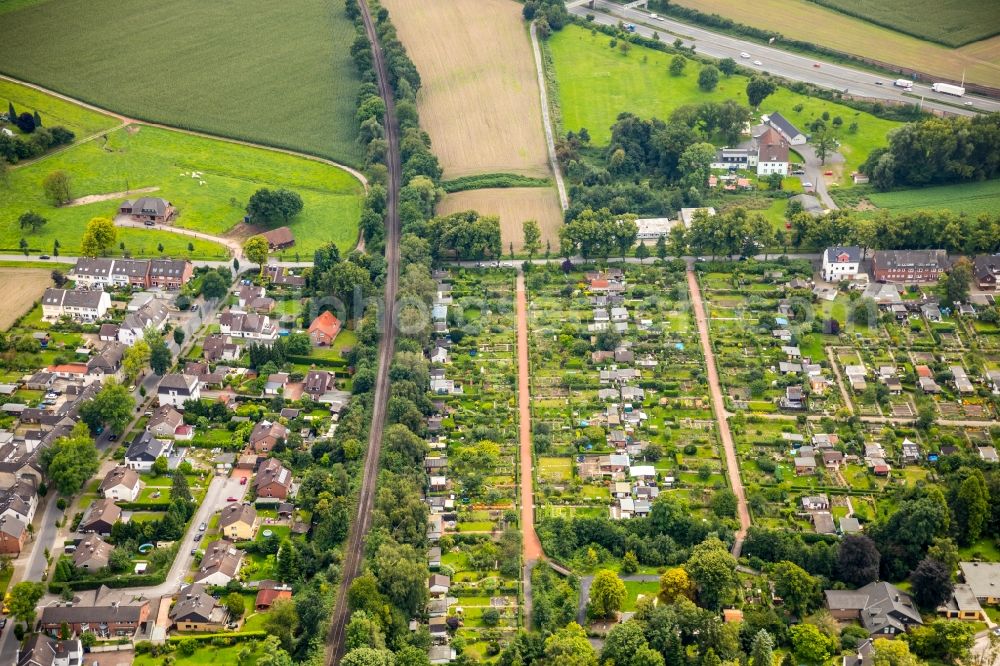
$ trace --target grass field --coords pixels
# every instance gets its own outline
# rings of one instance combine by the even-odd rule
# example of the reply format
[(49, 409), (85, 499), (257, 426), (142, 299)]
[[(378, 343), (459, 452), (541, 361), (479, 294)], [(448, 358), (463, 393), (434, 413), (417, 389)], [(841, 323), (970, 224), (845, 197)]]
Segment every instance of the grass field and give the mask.
[(976, 215), (983, 213), (994, 213), (1000, 206), (1000, 179), (976, 183), (960, 184), (873, 194), (869, 196), (870, 201), (879, 208), (901, 211), (916, 210), (947, 210), (957, 213)]
[[(54, 239), (60, 239), (62, 254), (76, 254), (86, 222), (94, 216), (114, 216), (120, 198), (57, 209), (45, 201), (40, 183), (47, 174), (60, 169), (71, 174), (74, 197), (123, 192), (129, 189), (159, 187), (155, 194), (171, 201), (179, 211), (174, 224), (219, 236), (241, 221), (247, 199), (259, 186), (286, 187), (302, 195), (305, 210), (290, 224), (298, 242), (293, 251), (308, 253), (326, 241), (335, 241), (344, 252), (355, 245), (363, 186), (347, 172), (314, 160), (147, 126), (129, 126), (57, 154), (10, 171), (4, 205), (0, 210), (0, 247), (15, 250), (23, 233), (16, 220), (26, 210), (35, 210), (50, 220), (39, 233), (26, 236), (32, 247), (50, 251)], [(142, 229), (118, 229), (119, 236), (133, 254), (155, 254), (158, 243), (163, 242), (165, 255), (186, 256), (188, 239), (176, 234)], [(196, 256), (216, 258), (226, 250), (215, 243), (196, 241)], [(189, 176), (193, 170), (201, 174), (200, 179)]]
[[(884, 0), (874, 3), (863, 0), (811, 0), (816, 3), (868, 21), (918, 37), (955, 47), (996, 35), (1000, 32), (1000, 3), (990, 1), (960, 0)], [(933, 21), (927, 19), (933, 15)]]
[[(634, 47), (626, 56), (609, 47), (609, 38), (604, 34), (591, 35), (589, 31), (577, 26), (568, 26), (548, 40), (556, 75), (563, 130), (587, 128), (594, 144), (605, 145), (610, 139), (610, 128), (621, 111), (630, 111), (644, 118), (655, 116), (666, 120), (675, 108), (687, 104), (734, 99), (746, 105), (746, 76), (723, 77), (715, 91), (704, 93), (697, 86), (699, 66), (690, 60), (681, 77), (671, 77), (668, 71), (670, 55), (642, 47)], [(845, 178), (862, 163), (872, 149), (884, 144), (886, 133), (900, 123), (880, 119), (839, 104), (812, 98), (780, 88), (777, 92), (765, 100), (760, 109), (762, 113), (777, 110), (802, 129), (826, 110), (832, 117), (841, 116), (844, 128), (838, 134), (845, 159)], [(850, 135), (845, 129), (853, 122), (858, 122), (858, 132)], [(798, 114), (792, 110), (798, 103), (804, 106)]]
[(0, 268), (0, 284), (4, 285), (5, 296), (4, 302), (0, 308), (0, 331), (5, 331), (39, 299), (46, 288), (52, 285), (50, 271), (43, 269), (15, 268)]
[[(74, 132), (78, 140), (114, 126), (118, 123), (113, 117), (101, 114), (22, 85), (0, 79), (0, 107), (6, 113), (9, 103), (13, 103), (18, 113), (39, 111), (44, 126), (50, 127), (61, 125)], [(15, 127), (14, 132), (20, 132)]]
[(448, 2), (428, 2), (424, 0), (384, 0), (401, 38), (421, 75), (422, 88), (418, 98), (421, 125), (430, 135), (434, 152), (439, 157), (446, 179), (482, 173), (504, 172), (540, 177), (549, 175), (536, 72), (529, 38), (521, 14), (522, 5), (512, 0), (452, 0)]
[[(743, 24), (770, 30), (777, 30), (786, 37), (805, 41), (889, 63), (895, 63), (934, 75), (960, 80), (964, 69), (968, 81), (1000, 87), (1000, 37), (992, 37), (956, 50), (903, 34), (804, 0), (757, 0), (752, 3), (735, 3), (728, 0), (676, 0), (678, 5), (721, 15)], [(902, 12), (912, 16), (912, 20), (937, 25), (939, 5), (923, 0), (919, 4), (930, 8), (923, 11), (913, 2), (892, 0), (880, 3), (865, 2), (864, 6), (875, 8), (900, 6), (905, 3), (907, 9)], [(996, 3), (961, 0), (946, 0), (946, 6), (974, 5), (979, 20), (985, 28), (996, 27), (996, 22), (983, 21), (982, 11), (996, 12)], [(832, 0), (856, 5), (861, 0)]]
[(356, 31), (343, 14), (342, 4), (311, 0), (219, 2), (184, 0), (122, 3), (115, 0), (50, 0), (38, 3), (13, 0), (19, 8), (4, 12), (0, 27), (0, 71), (129, 116), (312, 153), (356, 165), (362, 158), (354, 118), (358, 80), (348, 52)]
[(523, 245), (522, 223), (532, 218), (538, 222), (541, 230), (541, 245), (543, 253), (547, 240), (551, 243), (552, 253), (558, 253), (558, 231), (563, 222), (562, 212), (556, 190), (551, 188), (516, 188), (471, 190), (447, 194), (437, 207), (437, 214), (443, 215), (466, 210), (476, 210), (485, 215), (496, 215), (500, 216), (503, 247), (505, 254), (512, 242), (516, 251)]

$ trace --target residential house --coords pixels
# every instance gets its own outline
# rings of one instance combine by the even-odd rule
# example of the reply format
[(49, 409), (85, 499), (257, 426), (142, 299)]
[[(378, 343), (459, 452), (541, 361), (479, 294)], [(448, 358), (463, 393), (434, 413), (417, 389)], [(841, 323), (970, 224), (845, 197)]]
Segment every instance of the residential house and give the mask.
[(200, 400), (200, 382), (196, 376), (174, 373), (170, 373), (163, 376), (157, 388), (157, 394), (159, 405), (171, 405), (175, 407), (182, 407), (187, 400)]
[(121, 203), (118, 210), (120, 215), (130, 215), (133, 220), (145, 222), (164, 223), (168, 221), (173, 217), (175, 210), (171, 203), (163, 198), (153, 197), (143, 197), (133, 201), (128, 199)]
[(947, 252), (943, 250), (882, 250), (874, 253), (872, 261), (872, 267), (874, 279), (879, 282), (910, 284), (936, 282), (947, 265)]
[(109, 379), (120, 381), (122, 377), (122, 363), (126, 346), (118, 341), (113, 341), (106, 344), (102, 350), (87, 361), (87, 381), (105, 381)]
[(332, 388), (334, 387), (334, 375), (328, 371), (316, 370), (310, 370), (305, 379), (303, 391), (312, 399), (317, 401)]
[(305, 286), (305, 278), (300, 275), (296, 275), (288, 269), (278, 266), (270, 265), (265, 268), (265, 275), (271, 283), (277, 286), (297, 288)]
[(808, 141), (807, 137), (790, 122), (778, 112), (773, 112), (762, 117), (762, 122), (777, 131), (791, 146), (802, 145)]
[(131, 637), (147, 622), (150, 612), (149, 599), (137, 592), (125, 589), (113, 590), (103, 585), (97, 589), (77, 591), (72, 602), (57, 602), (42, 609), (39, 624), (41, 630), (52, 633), (60, 631), (63, 624), (67, 625), (71, 633), (81, 634), (87, 631), (92, 632), (100, 638), (123, 637)]
[(980, 290), (992, 290), (996, 289), (998, 280), (1000, 277), (1000, 254), (992, 255), (978, 255), (973, 258), (973, 270), (975, 282)]
[(809, 474), (815, 473), (816, 467), (815, 456), (798, 456), (794, 458), (795, 473), (798, 475)]
[(936, 303), (927, 303), (920, 306), (921, 313), (929, 322), (940, 322), (942, 319), (942, 314), (939, 305)]
[(138, 340), (143, 339), (146, 329), (162, 331), (168, 322), (169, 316), (166, 304), (160, 299), (152, 299), (135, 312), (127, 314), (119, 328), (118, 340), (124, 344), (130, 346)]
[(862, 254), (861, 248), (854, 246), (827, 248), (824, 252), (821, 273), (823, 280), (830, 282), (852, 279), (859, 274)]
[(78, 543), (72, 555), (73, 566), (79, 569), (83, 569), (92, 572), (97, 572), (107, 567), (114, 546), (106, 542), (98, 534), (88, 534)]
[(851, 387), (854, 391), (859, 392), (866, 390), (867, 386), (866, 380), (867, 374), (867, 369), (862, 365), (848, 365), (844, 367), (844, 372)]
[(341, 322), (331, 311), (324, 311), (312, 321), (307, 332), (311, 341), (314, 346), (327, 346), (331, 345), (341, 330)]
[(216, 632), (221, 631), (225, 628), (229, 613), (219, 601), (207, 592), (203, 584), (192, 584), (180, 591), (177, 596), (177, 600), (170, 609), (168, 615), (174, 628), (179, 631)]
[(268, 375), (263, 392), (265, 396), (274, 396), (282, 394), (289, 380), (289, 373), (273, 373)]
[(143, 483), (138, 473), (135, 469), (124, 466), (118, 466), (108, 472), (98, 488), (102, 497), (116, 501), (135, 502), (141, 491)]
[(220, 332), (225, 335), (263, 344), (271, 344), (278, 336), (278, 332), (273, 320), (266, 316), (254, 313), (241, 313), (228, 310), (219, 316)]
[(260, 313), (268, 313), (272, 311), (276, 305), (276, 301), (274, 299), (267, 297), (265, 287), (254, 285), (243, 285), (237, 291), (237, 295), (238, 299), (237, 303), (239, 308), (245, 311), (250, 311)]
[(1000, 462), (996, 448), (992, 446), (987, 446), (985, 447), (977, 447), (979, 457), (982, 460), (989, 463), (996, 463)]
[(102, 289), (107, 286), (112, 286), (112, 271), (114, 260), (107, 259), (78, 258), (74, 267), (67, 273), (66, 277), (74, 282), (77, 287), (96, 288)]
[(38, 633), (30, 636), (22, 646), (18, 646), (16, 666), (81, 666), (84, 662), (84, 650), (80, 639), (64, 640), (57, 640), (44, 633)]
[(260, 235), (267, 241), (269, 250), (272, 251), (278, 250), (293, 246), (295, 242), (294, 236), (290, 228), (286, 226), (282, 226), (268, 231)]
[(127, 468), (138, 471), (149, 472), (158, 457), (170, 457), (174, 443), (170, 440), (155, 438), (150, 431), (143, 431), (135, 436), (127, 449), (124, 461)]
[(292, 588), (288, 585), (282, 584), (273, 580), (261, 580), (258, 585), (258, 590), (255, 601), (255, 609), (259, 612), (268, 611), (274, 603), (279, 600), (288, 600), (292, 598)]
[(0, 517), (0, 555), (6, 555), (19, 556), (29, 536), (27, 528), (28, 524), (21, 520), (10, 515), (4, 515)]
[(824, 466), (830, 469), (838, 469), (844, 462), (845, 457), (842, 452), (834, 450), (824, 450), (821, 454)]
[(783, 409), (796, 410), (805, 409), (805, 397), (801, 386), (786, 386), (785, 396), (780, 401), (780, 405)]
[(901, 445), (901, 456), (903, 464), (913, 464), (918, 463), (921, 457), (919, 445), (905, 437)]
[(258, 455), (265, 454), (273, 450), (279, 441), (287, 439), (288, 435), (288, 429), (281, 423), (265, 421), (260, 421), (255, 426), (251, 432), (248, 444)]
[(981, 604), (992, 605), (1000, 605), (1000, 563), (994, 562), (959, 562), (959, 568), (962, 579), (971, 589), (975, 597)]
[(292, 473), (277, 460), (273, 458), (269, 458), (260, 466), (254, 484), (257, 498), (266, 498), (287, 499), (291, 491), (293, 480)]
[(810, 514), (814, 527), (814, 531), (818, 534), (836, 534), (836, 529), (834, 520), (830, 511), (817, 511)]
[(677, 222), (668, 218), (641, 218), (636, 220), (637, 230), (637, 241), (642, 242), (648, 240), (655, 241), (662, 237), (666, 237), (671, 229)]
[(905, 633), (910, 626), (922, 624), (921, 616), (911, 596), (887, 582), (879, 581), (869, 584), (857, 590), (825, 590), (826, 604), (831, 614), (838, 620), (858, 620), (870, 636), (892, 638), (901, 633)]
[(105, 342), (113, 341), (118, 339), (119, 326), (116, 324), (106, 323), (101, 325), (98, 336), (100, 341)]
[(775, 174), (786, 176), (789, 172), (789, 142), (780, 132), (773, 129), (769, 129), (756, 138), (757, 146), (757, 175), (762, 176), (767, 176)]
[(149, 270), (147, 287), (157, 288), (167, 290), (177, 290), (189, 281), (193, 275), (193, 266), (191, 262), (183, 260), (161, 259), (151, 259), (149, 263)]
[(146, 425), (146, 430), (158, 437), (173, 437), (177, 429), (184, 424), (183, 418), (182, 414), (170, 405), (162, 405), (154, 410), (152, 415)]
[(231, 336), (215, 333), (208, 336), (203, 343), (203, 355), (206, 360), (210, 362), (227, 361), (234, 361), (238, 359), (240, 355), (241, 347), (233, 342)]
[(44, 293), (42, 299), (42, 320), (52, 322), (66, 316), (76, 321), (87, 323), (93, 322), (104, 317), (111, 304), (110, 294), (102, 290), (47, 288)]
[(9, 516), (29, 525), (33, 520), (38, 504), (37, 484), (35, 479), (29, 475), (18, 479), (10, 486), (0, 490), (0, 517)]
[(121, 519), (121, 509), (116, 505), (114, 499), (95, 499), (85, 512), (79, 524), (77, 530), (83, 534), (94, 533), (104, 536), (110, 535), (112, 527)]
[(446, 595), (450, 589), (450, 577), (440, 574), (431, 574), (428, 583), (428, 592), (432, 598), (438, 598)]
[(236, 577), (242, 563), (243, 551), (234, 547), (233, 543), (225, 539), (219, 539), (210, 543), (206, 548), (198, 569), (194, 576), (194, 582), (205, 585), (224, 586)]
[(230, 503), (221, 510), (218, 525), (220, 531), (225, 538), (235, 541), (249, 541), (253, 539), (259, 524), (259, 520), (256, 509), (250, 503)]
[(951, 597), (936, 610), (947, 618), (952, 619), (982, 622), (986, 622), (988, 618), (971, 586), (964, 583), (954, 584)]

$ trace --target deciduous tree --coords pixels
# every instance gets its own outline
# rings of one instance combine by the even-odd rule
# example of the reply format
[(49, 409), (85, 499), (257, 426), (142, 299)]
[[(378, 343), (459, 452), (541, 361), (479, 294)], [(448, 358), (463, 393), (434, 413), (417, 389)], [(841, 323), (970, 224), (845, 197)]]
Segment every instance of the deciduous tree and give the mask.
[(102, 217), (94, 217), (88, 223), (82, 239), (81, 248), (83, 256), (94, 257), (105, 255), (114, 245), (117, 235), (116, 229), (110, 219)]
[(47, 199), (55, 206), (60, 206), (72, 200), (71, 187), (71, 178), (69, 174), (61, 169), (48, 174), (43, 180), (42, 185)]
[(41, 456), (42, 466), (52, 483), (63, 496), (71, 496), (79, 492), (88, 479), (96, 473), (99, 466), (98, 452), (85, 424), (81, 422), (76, 425), (68, 436), (59, 438), (49, 447), (43, 450)]
[(776, 84), (768, 77), (760, 75), (755, 75), (749, 80), (746, 89), (749, 105), (757, 109), (765, 99), (776, 91)]
[(19, 225), (22, 230), (26, 229), (33, 233), (35, 233), (47, 223), (47, 219), (41, 215), (33, 211), (27, 211), (19, 217)]
[(604, 619), (614, 617), (621, 608), (627, 596), (627, 592), (624, 583), (615, 572), (608, 570), (602, 570), (597, 572), (592, 582), (589, 597), (588, 613), (591, 617)]
[(135, 400), (132, 394), (122, 385), (113, 379), (109, 379), (91, 400), (84, 403), (80, 408), (80, 416), (82, 420), (90, 428), (91, 432), (96, 432), (101, 426), (105, 427), (114, 434), (122, 434), (129, 422), (134, 412)]
[(258, 264), (262, 275), (267, 261), (269, 250), (268, 244), (265, 238), (261, 236), (253, 236), (244, 243), (243, 250), (245, 256), (254, 263)]

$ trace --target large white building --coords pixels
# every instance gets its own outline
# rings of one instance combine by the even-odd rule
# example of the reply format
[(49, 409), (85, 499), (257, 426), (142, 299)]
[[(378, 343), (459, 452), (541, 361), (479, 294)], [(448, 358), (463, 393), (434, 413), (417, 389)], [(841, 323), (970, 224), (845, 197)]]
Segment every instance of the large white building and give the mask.
[(647, 218), (636, 220), (637, 230), (637, 241), (651, 240), (655, 241), (662, 237), (667, 237), (671, 228), (677, 224), (677, 220), (672, 220), (668, 218)]
[(103, 317), (111, 305), (110, 295), (101, 290), (95, 290), (77, 289), (73, 290), (50, 288), (45, 291), (42, 300), (43, 320), (54, 321), (63, 316), (68, 316), (77, 321), (86, 322), (93, 322)]
[(824, 280), (828, 282), (837, 282), (854, 278), (859, 273), (862, 253), (860, 248), (856, 246), (827, 248), (824, 252), (821, 273)]

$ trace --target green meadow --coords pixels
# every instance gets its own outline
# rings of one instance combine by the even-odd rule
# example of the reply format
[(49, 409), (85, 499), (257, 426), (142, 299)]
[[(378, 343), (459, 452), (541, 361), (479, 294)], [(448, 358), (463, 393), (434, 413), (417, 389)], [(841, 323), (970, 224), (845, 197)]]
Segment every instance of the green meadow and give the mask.
[[(563, 131), (587, 128), (595, 145), (606, 145), (610, 139), (610, 127), (621, 112), (628, 111), (645, 118), (655, 117), (667, 120), (673, 110), (683, 105), (734, 99), (746, 105), (746, 76), (721, 77), (716, 89), (707, 93), (699, 89), (697, 82), (700, 64), (689, 59), (682, 75), (674, 78), (667, 70), (673, 55), (634, 45), (627, 54), (609, 47), (610, 37), (599, 32), (594, 35), (580, 26), (570, 25), (551, 36), (546, 44), (553, 61)], [(884, 144), (886, 133), (901, 123), (884, 120), (839, 104), (805, 96), (780, 87), (774, 94), (765, 99), (760, 109), (761, 113), (779, 111), (805, 133), (810, 122), (828, 112), (831, 120), (839, 115), (844, 123), (837, 133), (845, 160), (844, 179), (863, 162), (871, 150)], [(847, 128), (855, 121), (858, 125), (857, 133), (850, 133)], [(802, 108), (798, 113), (792, 109), (801, 103)]]
[(362, 161), (361, 147), (356, 141), (355, 102), (360, 83), (348, 50), (356, 33), (340, 2), (245, 0), (161, 0), (157, 2), (122, 2), (115, 0), (7, 0), (0, 5), (0, 72), (131, 117), (296, 150), (356, 165)]

